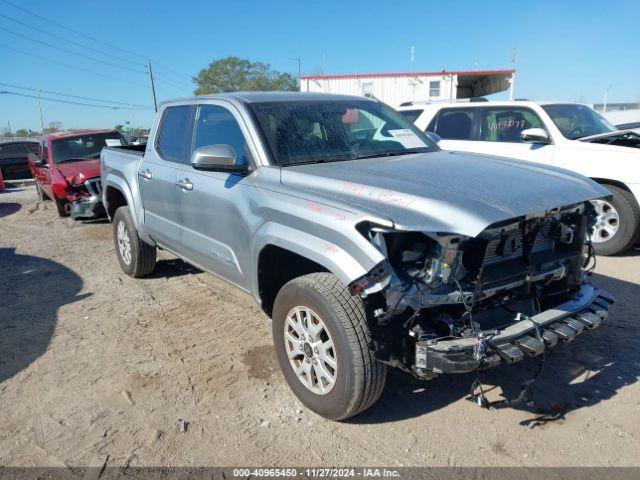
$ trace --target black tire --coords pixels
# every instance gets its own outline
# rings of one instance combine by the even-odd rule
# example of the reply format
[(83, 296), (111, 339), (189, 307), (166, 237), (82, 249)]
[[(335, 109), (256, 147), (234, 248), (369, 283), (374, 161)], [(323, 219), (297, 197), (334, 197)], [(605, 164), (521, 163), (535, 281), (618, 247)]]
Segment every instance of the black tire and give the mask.
[[(138, 235), (134, 222), (129, 209), (126, 205), (117, 209), (113, 218), (113, 232), (116, 255), (121, 268), (123, 272), (132, 277), (137, 278), (150, 274), (155, 269), (157, 249), (141, 240)], [(123, 228), (126, 233), (126, 237), (129, 245), (129, 253), (128, 262), (121, 252), (118, 234), (118, 228)], [(125, 248), (125, 257), (126, 255), (126, 246)]]
[(69, 216), (69, 212), (66, 208), (66, 204), (65, 204), (58, 200), (55, 201), (57, 211), (59, 215), (59, 216), (64, 218), (65, 217)]
[(634, 246), (640, 238), (640, 208), (634, 196), (629, 192), (621, 188), (609, 185), (604, 185), (612, 194), (612, 198), (611, 203), (618, 212), (619, 220), (619, 227), (617, 232), (609, 240), (599, 243), (594, 243), (593, 245), (597, 254), (606, 256), (615, 255), (623, 252)]
[(37, 196), (38, 200), (45, 201), (50, 200), (41, 188), (40, 186), (37, 182), (35, 183)]
[[(344, 420), (366, 410), (377, 401), (383, 390), (386, 378), (386, 366), (376, 360), (369, 346), (371, 337), (364, 307), (361, 299), (350, 294), (347, 289), (332, 273), (312, 273), (294, 279), (284, 285), (278, 293), (274, 304), (272, 325), (274, 342), (278, 361), (288, 384), (300, 401), (307, 407), (323, 417), (334, 420)], [(297, 376), (289, 360), (285, 346), (284, 333), (285, 322), (289, 312), (296, 306), (310, 307), (321, 318), (329, 332), (333, 341), (337, 363), (334, 386), (327, 394), (318, 394), (308, 389)]]

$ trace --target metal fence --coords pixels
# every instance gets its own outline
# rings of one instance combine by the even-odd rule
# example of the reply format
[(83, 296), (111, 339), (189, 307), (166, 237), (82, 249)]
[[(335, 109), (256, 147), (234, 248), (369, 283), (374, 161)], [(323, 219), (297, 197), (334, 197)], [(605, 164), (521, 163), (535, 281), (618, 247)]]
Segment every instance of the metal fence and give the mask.
[(0, 143), (5, 143), (15, 141), (32, 141), (37, 142), (41, 139), (40, 138), (39, 136), (4, 136), (0, 137)]

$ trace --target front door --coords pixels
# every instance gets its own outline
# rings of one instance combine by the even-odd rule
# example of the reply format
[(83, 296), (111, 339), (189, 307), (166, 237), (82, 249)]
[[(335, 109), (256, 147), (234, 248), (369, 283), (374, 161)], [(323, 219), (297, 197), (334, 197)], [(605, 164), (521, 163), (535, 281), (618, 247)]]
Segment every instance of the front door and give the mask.
[(158, 129), (157, 139), (154, 144), (148, 144), (143, 160), (138, 167), (138, 182), (145, 215), (145, 225), (150, 236), (161, 245), (171, 250), (178, 250), (180, 246), (180, 233), (179, 220), (180, 212), (177, 200), (178, 196), (178, 190), (177, 183), (179, 166), (190, 161), (194, 112), (195, 108), (191, 105), (169, 106), (164, 110)]
[(48, 144), (46, 140), (43, 140), (40, 145), (38, 151), (38, 155), (42, 161), (42, 167), (34, 167), (34, 176), (35, 180), (43, 191), (50, 199), (54, 199), (51, 184), (51, 167), (54, 162), (50, 162)]
[[(520, 138), (520, 134), (523, 130), (531, 128), (544, 128), (543, 122), (533, 110), (523, 107), (512, 107), (483, 107), (469, 108), (470, 116), (473, 120), (473, 126), (468, 138), (456, 138), (443, 140), (439, 145), (444, 149), (465, 151), (500, 156), (552, 165), (553, 160), (554, 145), (549, 145), (524, 143)], [(459, 121), (463, 121), (462, 115), (458, 114)], [(458, 112), (459, 108), (451, 111)], [(469, 123), (465, 121), (465, 126)]]
[[(216, 171), (195, 170), (191, 165), (182, 164), (178, 173), (178, 204), (181, 211), (181, 246), (186, 257), (207, 270), (240, 287), (247, 291), (249, 283), (247, 259), (249, 258), (251, 232), (248, 222), (250, 217), (249, 202), (253, 188), (251, 175), (247, 176)], [(204, 146), (222, 144), (230, 145), (236, 153), (236, 165), (248, 165), (250, 161), (250, 153), (243, 132), (235, 115), (226, 106), (211, 104), (198, 106), (193, 142), (193, 151)]]

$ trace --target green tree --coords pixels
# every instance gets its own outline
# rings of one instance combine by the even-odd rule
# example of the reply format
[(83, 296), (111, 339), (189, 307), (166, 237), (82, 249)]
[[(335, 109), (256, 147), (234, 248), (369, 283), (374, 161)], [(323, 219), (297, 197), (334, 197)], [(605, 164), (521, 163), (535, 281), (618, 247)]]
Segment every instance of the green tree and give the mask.
[(113, 128), (116, 130), (120, 132), (122, 132), (124, 128), (124, 125), (120, 124), (118, 124)]
[(260, 62), (254, 62), (236, 57), (227, 57), (212, 62), (206, 69), (202, 69), (193, 79), (198, 88), (193, 92), (197, 95), (237, 91), (293, 91), (298, 90), (297, 80), (292, 75), (272, 70), (270, 65)]
[(16, 136), (21, 137), (25, 137), (29, 136), (29, 132), (27, 129), (21, 128), (22, 129), (18, 129), (15, 133)]

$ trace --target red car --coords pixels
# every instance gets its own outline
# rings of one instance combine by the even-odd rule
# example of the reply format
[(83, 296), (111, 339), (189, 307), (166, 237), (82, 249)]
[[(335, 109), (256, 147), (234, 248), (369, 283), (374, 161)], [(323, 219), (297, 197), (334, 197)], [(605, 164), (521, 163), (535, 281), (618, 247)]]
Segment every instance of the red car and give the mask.
[(37, 153), (29, 156), (29, 167), (34, 177), (39, 198), (43, 200), (50, 199), (55, 202), (60, 216), (66, 216), (70, 214), (72, 218), (88, 218), (98, 216), (104, 213), (101, 198), (101, 185), (99, 161), (100, 153), (103, 147), (125, 145), (126, 143), (122, 135), (114, 130), (84, 130), (53, 133), (42, 137)]

